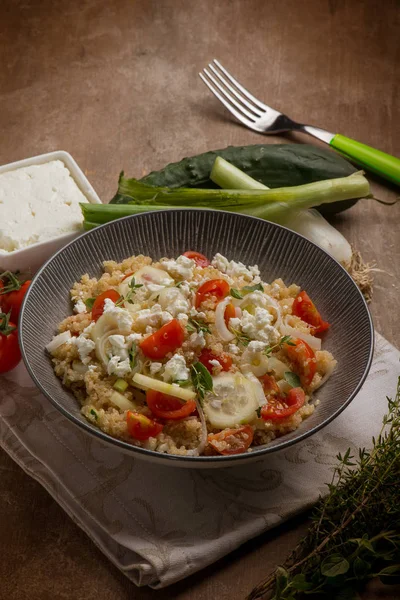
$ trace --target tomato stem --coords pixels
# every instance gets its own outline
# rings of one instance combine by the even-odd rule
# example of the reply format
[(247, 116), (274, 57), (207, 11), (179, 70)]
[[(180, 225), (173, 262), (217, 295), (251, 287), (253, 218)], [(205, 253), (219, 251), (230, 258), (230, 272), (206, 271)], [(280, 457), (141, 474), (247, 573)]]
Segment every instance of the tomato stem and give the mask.
[(11, 310), (9, 313), (5, 313), (1, 312), (0, 315), (0, 334), (4, 336), (7, 336), (15, 330), (17, 328), (14, 326), (9, 324), (10, 317), (11, 315)]
[(23, 283), (18, 278), (15, 274), (10, 271), (4, 271), (0, 276), (0, 280), (3, 281), (4, 285), (0, 290), (0, 295), (6, 294), (12, 291), (18, 291), (22, 287)]

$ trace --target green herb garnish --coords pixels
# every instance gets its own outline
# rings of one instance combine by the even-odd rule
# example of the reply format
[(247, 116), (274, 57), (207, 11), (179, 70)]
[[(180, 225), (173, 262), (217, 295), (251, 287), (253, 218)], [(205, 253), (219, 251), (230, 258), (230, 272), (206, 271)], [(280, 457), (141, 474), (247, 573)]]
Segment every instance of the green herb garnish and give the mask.
[(132, 370), (135, 368), (136, 364), (136, 360), (137, 348), (135, 343), (132, 343), (132, 345), (128, 352), (128, 354), (130, 366)]
[(243, 295), (240, 290), (235, 288), (231, 288), (230, 291), (230, 295), (236, 299), (242, 299), (243, 297)]
[(281, 349), (283, 345), (286, 344), (290, 346), (295, 346), (296, 344), (291, 341), (291, 336), (287, 335), (288, 336), (283, 336), (276, 344), (268, 346), (264, 351), (264, 354), (269, 357), (275, 349), (276, 350)]
[(95, 410), (93, 409), (91, 409), (90, 412), (90, 414), (94, 416), (97, 421), (98, 417), (98, 416)]
[(209, 327), (205, 322), (200, 319), (189, 318), (188, 323), (186, 326), (187, 331), (191, 333), (197, 332), (198, 333), (202, 331), (204, 333), (211, 333)]
[(259, 283), (252, 286), (245, 286), (241, 289), (242, 293), (244, 291), (248, 293), (254, 292), (255, 291), (259, 291), (264, 292), (263, 284)]
[(247, 335), (240, 331), (235, 329), (232, 327), (229, 328), (236, 337), (235, 342), (236, 344), (240, 343), (244, 346), (248, 346), (251, 340)]
[(115, 304), (118, 306), (122, 305), (125, 302), (129, 302), (127, 303), (133, 304), (133, 296), (136, 292), (136, 290), (144, 286), (142, 285), (144, 284), (136, 284), (135, 279), (133, 276), (128, 285), (129, 289), (128, 292), (125, 296), (121, 296), (117, 301)]
[(258, 418), (262, 417), (261, 416), (261, 411), (262, 407), (258, 407), (255, 412), (256, 412)]
[(299, 376), (295, 373), (290, 371), (286, 371), (284, 374), (284, 378), (291, 387), (294, 388), (301, 387), (301, 384)]
[(301, 600), (305, 597), (355, 600), (368, 582), (377, 579), (386, 584), (397, 583), (400, 578), (400, 381), (399, 376), (395, 400), (388, 398), (388, 413), (384, 416), (382, 427), (378, 437), (372, 439), (372, 450), (359, 449), (357, 458), (353, 457), (349, 448), (343, 455), (339, 453), (327, 496), (320, 499), (312, 514), (312, 522), (305, 537), (294, 550), (282, 567), (278, 568), (250, 593), (248, 600), (267, 598), (274, 600)]
[(195, 362), (191, 368), (191, 372), (192, 384), (201, 400), (204, 400), (205, 393), (213, 390), (213, 381), (211, 376), (207, 368), (200, 362)]
[(181, 387), (189, 387), (191, 384), (191, 380), (189, 379), (185, 380), (176, 380), (173, 382)]
[(89, 298), (87, 298), (84, 302), (88, 310), (91, 311), (93, 307), (95, 300), (94, 296)]

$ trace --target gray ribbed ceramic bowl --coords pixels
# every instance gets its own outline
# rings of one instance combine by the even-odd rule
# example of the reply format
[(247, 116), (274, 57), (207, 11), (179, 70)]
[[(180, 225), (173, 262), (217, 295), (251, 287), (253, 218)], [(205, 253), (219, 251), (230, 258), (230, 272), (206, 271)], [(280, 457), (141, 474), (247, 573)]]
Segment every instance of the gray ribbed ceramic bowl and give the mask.
[[(244, 215), (204, 210), (174, 210), (147, 213), (118, 220), (90, 231), (68, 245), (51, 258), (37, 274), (28, 291), (22, 310), (20, 324), (20, 341), (23, 359), (34, 381), (48, 398), (66, 417), (89, 433), (135, 456), (146, 458), (165, 464), (192, 467), (218, 467), (235, 465), (254, 460), (306, 438), (334, 419), (353, 399), (366, 377), (372, 360), (373, 328), (369, 312), (361, 293), (345, 270), (331, 257), (321, 249), (301, 236), (277, 225)], [(230, 258), (248, 265), (258, 264), (264, 281), (270, 281), (280, 276), (288, 283), (297, 283), (308, 292), (331, 327), (324, 339), (324, 347), (333, 353), (338, 361), (337, 371), (317, 394), (321, 402), (313, 414), (295, 431), (249, 453), (233, 456), (207, 457), (176, 457), (138, 448), (108, 436), (87, 422), (81, 415), (77, 401), (54, 374), (51, 362), (43, 349), (55, 333), (57, 324), (72, 311), (68, 293), (73, 283), (85, 273), (97, 277), (101, 274), (102, 261), (111, 259), (119, 261), (129, 256), (142, 253), (157, 259), (164, 256), (175, 257), (189, 249), (194, 249), (210, 257), (218, 252)]]

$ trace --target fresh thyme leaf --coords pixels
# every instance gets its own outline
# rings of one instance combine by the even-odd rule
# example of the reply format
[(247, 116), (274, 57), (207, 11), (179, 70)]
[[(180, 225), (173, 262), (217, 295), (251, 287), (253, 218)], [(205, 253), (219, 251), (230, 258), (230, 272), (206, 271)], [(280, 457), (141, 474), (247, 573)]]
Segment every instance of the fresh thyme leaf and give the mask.
[(185, 282), (186, 281), (180, 281), (176, 283), (175, 286), (176, 287), (178, 288), (182, 286)]
[(128, 354), (130, 366), (132, 370), (135, 368), (136, 364), (136, 359), (137, 347), (135, 343), (132, 343), (132, 345), (128, 352)]
[(191, 380), (189, 379), (185, 380), (175, 380), (174, 383), (175, 383), (181, 387), (187, 387), (191, 385)]
[(291, 340), (291, 336), (283, 336), (277, 343), (269, 346), (265, 348), (264, 353), (267, 357), (271, 356), (272, 352), (281, 348), (285, 344), (292, 346), (296, 346), (295, 345)]
[(84, 302), (88, 310), (91, 311), (93, 307), (95, 300), (95, 298), (93, 297), (89, 298), (87, 298)]
[(143, 284), (136, 284), (135, 279), (133, 276), (131, 280), (129, 283), (129, 288), (132, 290), (143, 287)]
[(261, 416), (261, 408), (263, 407), (258, 407), (255, 412), (256, 412), (258, 418), (262, 417)]
[(399, 376), (395, 400), (388, 398), (388, 413), (384, 416), (380, 434), (373, 439), (371, 451), (361, 447), (354, 458), (349, 448), (344, 454), (338, 454), (331, 483), (327, 484), (329, 494), (319, 500), (312, 515), (312, 522), (305, 537), (289, 556), (282, 567), (274, 571), (249, 594), (246, 600), (258, 600), (269, 598), (276, 600), (303, 600), (304, 592), (317, 598), (355, 599), (368, 581), (379, 578), (382, 583), (389, 584), (399, 581), (400, 571), (400, 380)]
[(199, 319), (189, 318), (188, 323), (185, 328), (191, 333), (196, 332), (211, 333), (211, 331), (209, 327), (203, 320)]
[(235, 343), (237, 344), (239, 343), (243, 345), (243, 346), (247, 346), (250, 342), (251, 340), (247, 335), (240, 331), (231, 327), (230, 328), (232, 332), (235, 336)]
[(237, 299), (241, 299), (244, 297), (240, 290), (239, 290), (235, 288), (231, 288), (230, 291), (230, 295), (235, 298)]
[(211, 376), (207, 368), (200, 362), (197, 362), (192, 365), (191, 370), (191, 375), (193, 386), (201, 400), (204, 400), (205, 393), (213, 390), (213, 381)]
[(97, 421), (98, 417), (98, 416), (95, 410), (93, 409), (91, 409), (90, 411), (90, 415), (91, 413), (95, 418)]
[(291, 387), (294, 388), (301, 387), (301, 384), (299, 376), (295, 373), (290, 371), (286, 371), (284, 374), (284, 378)]
[(115, 306), (120, 307), (124, 304), (125, 300), (129, 301), (129, 299), (128, 294), (125, 298), (122, 294), (117, 300), (115, 303)]
[(242, 288), (241, 289), (242, 293), (244, 291), (250, 293), (250, 292), (259, 291), (264, 292), (264, 289), (261, 283), (259, 283), (252, 286), (245, 286)]

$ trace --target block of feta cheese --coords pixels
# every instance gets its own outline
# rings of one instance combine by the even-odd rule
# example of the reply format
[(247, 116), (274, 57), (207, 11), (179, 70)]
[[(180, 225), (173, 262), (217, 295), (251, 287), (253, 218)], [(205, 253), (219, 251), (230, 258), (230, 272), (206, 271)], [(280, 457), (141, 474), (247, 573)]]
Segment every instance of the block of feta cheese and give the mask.
[(5, 270), (27, 270), (33, 273), (47, 258), (82, 232), (83, 218), (79, 204), (87, 202), (100, 203), (100, 200), (81, 170), (69, 154), (65, 152), (58, 151), (0, 167), (0, 269)]

